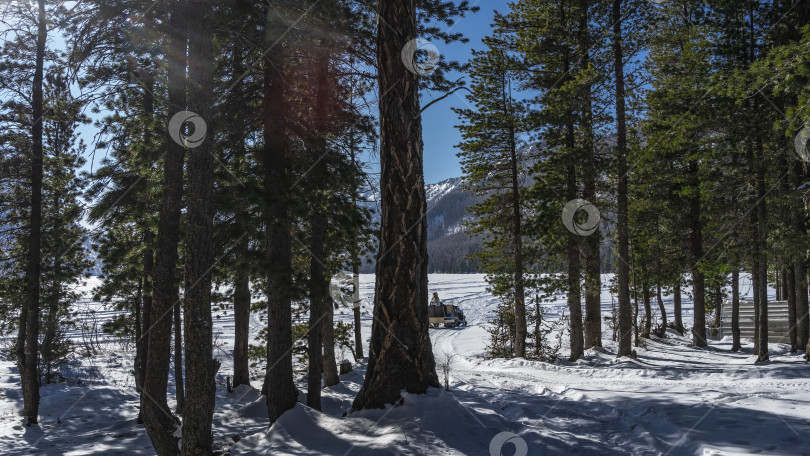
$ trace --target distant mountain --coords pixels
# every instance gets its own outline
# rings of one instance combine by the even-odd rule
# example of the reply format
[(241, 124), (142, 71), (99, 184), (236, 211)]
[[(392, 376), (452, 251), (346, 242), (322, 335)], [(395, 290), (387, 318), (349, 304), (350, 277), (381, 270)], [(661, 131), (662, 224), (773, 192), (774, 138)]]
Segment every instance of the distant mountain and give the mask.
[[(477, 272), (475, 265), (466, 260), (465, 256), (481, 250), (482, 240), (468, 236), (463, 227), (463, 222), (470, 217), (467, 208), (477, 203), (479, 199), (469, 195), (462, 190), (462, 178), (450, 178), (434, 184), (425, 185), (427, 204), (429, 273), (468, 273)], [(376, 194), (368, 194), (365, 198), (373, 212), (373, 222), (379, 222), (379, 208), (375, 201), (377, 201)], [(373, 260), (371, 265), (366, 261), (361, 268), (361, 272), (370, 273), (374, 272)]]

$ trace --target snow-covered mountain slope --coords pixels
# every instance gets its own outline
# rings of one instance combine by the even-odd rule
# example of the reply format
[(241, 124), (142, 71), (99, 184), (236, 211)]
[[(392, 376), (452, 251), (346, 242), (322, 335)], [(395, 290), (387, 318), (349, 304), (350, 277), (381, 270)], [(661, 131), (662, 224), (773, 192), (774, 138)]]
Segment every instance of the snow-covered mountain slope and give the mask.
[[(480, 239), (470, 237), (464, 230), (464, 223), (470, 216), (467, 208), (478, 202), (478, 199), (469, 195), (462, 190), (462, 178), (450, 178), (434, 184), (425, 185), (427, 205), (429, 272), (434, 273), (460, 273), (475, 272), (475, 266), (467, 261), (465, 257), (481, 249), (482, 245)], [(373, 220), (375, 224), (379, 222), (378, 193), (370, 193), (364, 196), (368, 206), (373, 212)], [(373, 273), (373, 264), (365, 264), (362, 272)]]

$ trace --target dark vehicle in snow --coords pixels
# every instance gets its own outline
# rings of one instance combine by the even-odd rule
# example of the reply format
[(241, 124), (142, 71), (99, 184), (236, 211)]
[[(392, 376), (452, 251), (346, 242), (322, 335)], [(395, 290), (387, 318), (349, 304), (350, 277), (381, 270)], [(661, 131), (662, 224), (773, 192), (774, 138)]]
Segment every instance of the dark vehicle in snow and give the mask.
[(428, 314), (429, 318), (429, 323), (431, 327), (438, 327), (442, 324), (446, 329), (463, 325), (466, 326), (467, 322), (462, 309), (457, 306), (450, 304), (440, 304), (438, 305), (429, 305), (429, 310)]

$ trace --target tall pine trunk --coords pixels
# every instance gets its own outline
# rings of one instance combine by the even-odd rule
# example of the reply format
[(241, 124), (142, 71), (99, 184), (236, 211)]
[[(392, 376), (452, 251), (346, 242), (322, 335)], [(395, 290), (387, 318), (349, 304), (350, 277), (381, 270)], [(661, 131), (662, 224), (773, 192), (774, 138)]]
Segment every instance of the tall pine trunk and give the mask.
[[(323, 361), (324, 383), (324, 387), (336, 385), (340, 382), (336, 360), (335, 345), (334, 318), (334, 303), (329, 297), (327, 292), (325, 297), (324, 308), (325, 317), (321, 327), (323, 332), (323, 353), (322, 357)], [(326, 286), (330, 283), (327, 279)]]
[(359, 259), (357, 259), (352, 263), (353, 294), (353, 313), (354, 325), (355, 347), (355, 360), (356, 362), (363, 358), (363, 344), (361, 328), (361, 316), (359, 294)]
[[(179, 423), (169, 409), (166, 398), (171, 352), (170, 348), (172, 320), (166, 317), (171, 311), (177, 297), (176, 276), (183, 186), (184, 147), (167, 137), (164, 161), (161, 207), (159, 213), (153, 284), (152, 322), (141, 337), (148, 338), (141, 401), (141, 410), (145, 426), (156, 453), (161, 456), (178, 454), (177, 439), (173, 434)], [(183, 6), (176, 2), (170, 9), (169, 34), (167, 43), (169, 112), (170, 116), (186, 108), (185, 92), (186, 35)]]
[(381, 26), (377, 28), (377, 52), (379, 92), (380, 148), (381, 227), (379, 252), (376, 267), (374, 314), (368, 366), (363, 385), (352, 405), (353, 409), (380, 408), (387, 404), (399, 402), (401, 390), (419, 394), (427, 392), (428, 387), (439, 387), (428, 329), (427, 237), (426, 202), (423, 172), (423, 150), (418, 76), (409, 72), (403, 63), (401, 53), (407, 41), (417, 36), (415, 0), (377, 0), (377, 11)]
[(173, 314), (174, 344), (174, 362), (175, 368), (174, 372), (175, 380), (176, 413), (182, 414), (185, 402), (185, 389), (183, 371), (183, 343), (181, 317), (181, 308), (180, 301), (176, 299), (172, 313)]
[(796, 291), (794, 283), (794, 278), (793, 271), (796, 267), (792, 264), (783, 271), (784, 282), (786, 287), (784, 291), (787, 299), (789, 316), (788, 320), (789, 328), (789, 336), (791, 347), (791, 352), (794, 353), (802, 347), (798, 344), (797, 317), (797, 308)]
[(662, 296), (662, 288), (660, 283), (656, 283), (656, 295), (657, 301), (661, 315), (661, 328), (659, 332), (659, 337), (665, 337), (668, 324), (666, 312)]
[(17, 351), (23, 397), (23, 415), (27, 426), (37, 424), (40, 399), (39, 388), (39, 371), (38, 360), (41, 253), (43, 154), (43, 94), (44, 60), (47, 35), (44, 0), (38, 0), (36, 56), (32, 93), (32, 123), (31, 168), (31, 199), (28, 246), (28, 263), (26, 269), (26, 301), (21, 312)]
[[(601, 275), (600, 246), (601, 234), (598, 226), (594, 233), (587, 236), (584, 241), (585, 283), (585, 312), (584, 335), (584, 348), (602, 347), (601, 334), (602, 317), (601, 312)], [(582, 115), (582, 125), (584, 141), (583, 148), (584, 167), (583, 172), (583, 198), (592, 203), (596, 200), (596, 184), (598, 172), (594, 150), (592, 85), (590, 81), (582, 85), (583, 102)], [(584, 69), (591, 66), (589, 53), (591, 46), (589, 31), (589, 24), (588, 6), (593, 2), (583, 1), (580, 6), (581, 10), (578, 37), (581, 56), (581, 64)]]
[(732, 337), (733, 341), (731, 350), (735, 352), (741, 350), (739, 317), (740, 309), (739, 280), (739, 269), (735, 268), (732, 273), (732, 319), (731, 323)]
[(757, 154), (759, 159), (757, 165), (757, 204), (756, 208), (758, 227), (757, 231), (758, 237), (757, 241), (758, 245), (759, 275), (760, 279), (756, 290), (759, 296), (759, 308), (757, 312), (758, 319), (757, 324), (758, 328), (757, 339), (759, 348), (757, 362), (769, 361), (768, 346), (768, 302), (767, 291), (768, 287), (767, 276), (768, 269), (766, 252), (767, 248), (767, 220), (765, 178), (764, 150), (760, 138), (758, 138)]
[(212, 419), (214, 410), (216, 389), (215, 376), (221, 364), (213, 356), (211, 301), (212, 271), (214, 265), (213, 252), (214, 184), (214, 137), (213, 124), (214, 60), (212, 18), (212, 9), (204, 4), (190, 9), (189, 19), (189, 61), (195, 63), (189, 69), (189, 81), (191, 85), (189, 105), (208, 125), (207, 137), (190, 153), (188, 169), (189, 175), (188, 210), (188, 233), (186, 247), (186, 268), (187, 282), (190, 286), (186, 291), (183, 312), (184, 317), (185, 367), (186, 372), (182, 435), (182, 455), (210, 454), (212, 446)]
[(652, 322), (651, 307), (650, 287), (647, 281), (645, 268), (642, 268), (643, 279), (642, 280), (642, 296), (645, 314), (644, 316), (642, 336), (644, 338), (650, 338)]
[[(268, 22), (266, 44), (270, 50), (265, 57), (264, 68), (264, 89), (263, 110), (264, 146), (261, 159), (264, 175), (263, 182), (265, 197), (263, 216), (266, 233), (266, 260), (268, 267), (268, 317), (267, 370), (262, 391), (267, 397), (268, 415), (271, 423), (277, 420), (282, 413), (295, 405), (297, 394), (293, 380), (291, 313), (292, 273), (292, 261), (290, 228), (292, 224), (289, 205), (288, 150), (285, 117), (286, 106), (283, 74), (284, 64), (283, 45), (273, 45), (273, 35)], [(268, 9), (268, 17), (272, 12)]]
[[(618, 315), (619, 340), (617, 357), (629, 356), (631, 352), (632, 321), (629, 279), (628, 190), (627, 143), (624, 71), (622, 23), (622, 0), (613, 0), (612, 10), (613, 32), (613, 55), (615, 78), (617, 139), (616, 152), (616, 169), (618, 177), (617, 192), (617, 257)], [(676, 314), (676, 323), (680, 317), (679, 310)]]
[(323, 211), (316, 207), (313, 212), (311, 221), (310, 258), (310, 272), (309, 295), (310, 306), (309, 313), (308, 352), (307, 406), (321, 411), (321, 392), (323, 368), (323, 328), (326, 316), (325, 309), (325, 301), (327, 292), (325, 278), (325, 269), (323, 263), (326, 223), (326, 218)]
[[(508, 113), (510, 121), (509, 129), (510, 175), (510, 188), (513, 224), (512, 238), (514, 257), (513, 267), (514, 271), (513, 279), (515, 289), (514, 293), (515, 303), (515, 357), (525, 357), (526, 353), (527, 324), (526, 319), (523, 246), (522, 219), (520, 187), (521, 187), (519, 178), (516, 133), (516, 128), (514, 124), (511, 103), (504, 107), (504, 111)], [(505, 106), (511, 99), (511, 94), (506, 94), (507, 84), (505, 80), (503, 84), (504, 91), (503, 98)]]
[[(234, 292), (233, 296), (234, 308), (234, 365), (233, 386), (250, 385), (249, 362), (248, 357), (251, 301), (250, 278), (249, 268), (244, 263), (237, 264), (234, 280)], [(248, 253), (248, 236), (244, 236), (238, 251), (243, 259)]]
[(692, 259), (692, 266), (691, 271), (693, 286), (694, 308), (693, 344), (698, 347), (707, 347), (705, 309), (705, 280), (699, 262), (703, 260), (703, 242), (701, 216), (700, 186), (698, 162), (693, 160), (688, 163), (689, 181), (693, 193), (690, 197), (690, 248)]
[(673, 308), (675, 328), (682, 336), (685, 330), (682, 319), (682, 300), (681, 283), (681, 279), (679, 276), (678, 278), (673, 286)]
[(797, 328), (797, 342), (799, 349), (807, 351), (808, 339), (808, 289), (807, 274), (804, 257), (794, 263), (794, 284), (796, 296)]
[[(569, 232), (567, 242), (567, 269), (568, 291), (568, 304), (570, 316), (570, 346), (571, 350), (569, 360), (574, 361), (580, 358), (584, 353), (584, 341), (581, 300), (579, 235)], [(576, 199), (576, 168), (572, 162), (568, 165), (567, 176), (567, 197), (571, 200)], [(568, 126), (570, 143), (573, 143), (573, 125)]]

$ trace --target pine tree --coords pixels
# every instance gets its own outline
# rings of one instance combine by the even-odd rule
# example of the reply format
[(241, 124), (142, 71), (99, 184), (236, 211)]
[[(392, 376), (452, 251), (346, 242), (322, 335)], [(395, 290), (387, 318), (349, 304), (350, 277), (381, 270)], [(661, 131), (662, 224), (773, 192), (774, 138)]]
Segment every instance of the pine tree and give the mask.
[(526, 272), (532, 267), (524, 243), (525, 208), (523, 202), (527, 177), (528, 159), (524, 154), (529, 148), (520, 141), (525, 131), (522, 107), (512, 94), (512, 86), (518, 64), (502, 50), (508, 46), (496, 36), (484, 40), (487, 50), (473, 52), (470, 74), (472, 79), (471, 94), (466, 97), (476, 109), (456, 109), (457, 113), (464, 123), (459, 128), (465, 141), (459, 145), (462, 166), (465, 176), (465, 187), (472, 195), (482, 197), (483, 201), (470, 208), (475, 218), (469, 225), (471, 235), (487, 236), (483, 243), (486, 249), (473, 255), (487, 274), (487, 280), (494, 294), (513, 304), (510, 312), (514, 313), (514, 356), (526, 357), (525, 341), (527, 336), (525, 299), (526, 291)]

